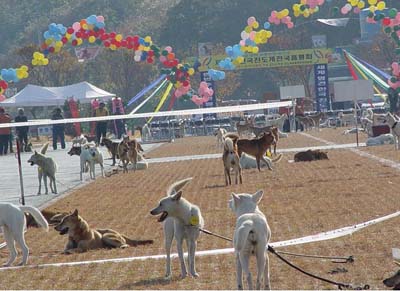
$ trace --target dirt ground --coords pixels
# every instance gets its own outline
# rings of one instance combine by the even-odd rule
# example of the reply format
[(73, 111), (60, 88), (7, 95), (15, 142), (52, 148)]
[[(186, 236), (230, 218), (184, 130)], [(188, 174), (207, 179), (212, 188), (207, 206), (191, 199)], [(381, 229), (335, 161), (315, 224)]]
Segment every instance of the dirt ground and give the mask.
[[(221, 235), (232, 237), (236, 218), (228, 208), (230, 193), (253, 193), (261, 188), (265, 192), (259, 208), (265, 213), (272, 231), (272, 242), (296, 238), (359, 223), (398, 211), (400, 172), (394, 169), (346, 150), (333, 150), (328, 153), (330, 160), (307, 163), (291, 163), (294, 154), (285, 154), (283, 160), (271, 171), (244, 170), (243, 184), (225, 187), (222, 162), (217, 159), (151, 164), (148, 170), (116, 175), (109, 178), (99, 179), (55, 203), (49, 209), (72, 212), (76, 207), (93, 228), (113, 228), (135, 239), (154, 239), (153, 245), (134, 248), (90, 251), (82, 254), (67, 255), (61, 254), (67, 239), (51, 229), (48, 234), (39, 229), (29, 229), (25, 237), (31, 252), (30, 265), (164, 254), (162, 226), (149, 212), (165, 194), (166, 188), (174, 181), (191, 176), (194, 180), (184, 188), (184, 197), (200, 207), (205, 221), (205, 228)], [(164, 280), (165, 260), (154, 260), (55, 267), (40, 267), (1, 271), (0, 289), (236, 289), (234, 254), (223, 255), (198, 257), (196, 261), (199, 278), (179, 280), (179, 263), (177, 259), (172, 259), (173, 277), (171, 281)], [(399, 247), (400, 218), (394, 218), (345, 237), (321, 242), (301, 245), (279, 249), (301, 253), (342, 256), (354, 255), (356, 261), (351, 264), (336, 264), (325, 261), (300, 258), (289, 258), (294, 262), (309, 271), (336, 281), (349, 282), (356, 284), (368, 284), (375, 289), (385, 289), (382, 280), (398, 269), (392, 262), (391, 247)], [(336, 289), (334, 286), (309, 278), (290, 268), (270, 254), (271, 285), (273, 289)], [(149, 154), (150, 157), (172, 156), (218, 152), (215, 145), (215, 138), (180, 138), (174, 143), (164, 145)], [(197, 250), (208, 250), (232, 247), (231, 243), (201, 234)], [(291, 134), (288, 139), (282, 139), (281, 147), (303, 147), (309, 145), (323, 145), (300, 134)], [(314, 134), (336, 143), (352, 143), (337, 130), (323, 130)], [(390, 159), (397, 155), (393, 147), (383, 146), (364, 150)], [(347, 272), (332, 275), (328, 273), (338, 268), (345, 268)], [(0, 254), (0, 261), (6, 261), (8, 253), (5, 249)]]

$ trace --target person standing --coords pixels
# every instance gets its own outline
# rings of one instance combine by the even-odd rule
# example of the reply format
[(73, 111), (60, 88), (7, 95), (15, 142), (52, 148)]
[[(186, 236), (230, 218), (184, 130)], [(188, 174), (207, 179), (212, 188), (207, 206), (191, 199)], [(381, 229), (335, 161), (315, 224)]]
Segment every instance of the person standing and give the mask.
[[(54, 124), (53, 127), (52, 131), (53, 143), (53, 149), (56, 151), (57, 147), (58, 138), (60, 138), (61, 148), (65, 150), (65, 135), (64, 133), (65, 129), (65, 125), (63, 124)], [(53, 112), (53, 113), (51, 117), (52, 120), (59, 120), (64, 119), (61, 108), (56, 108)]]
[[(7, 154), (10, 136), (11, 134), (11, 128), (0, 128), (0, 156), (5, 155)], [(2, 107), (0, 107), (0, 123), (10, 123), (12, 119), (11, 118), (5, 111), (6, 110)]]
[[(28, 141), (28, 132), (29, 128), (28, 126), (24, 126), (22, 127), (16, 127), (16, 132), (18, 139), (20, 143), (20, 148), (22, 152), (25, 151), (27, 151)], [(21, 122), (27, 122), (28, 120), (23, 108), (19, 108), (18, 110), (18, 114), (15, 118), (15, 121), (16, 123)]]
[[(106, 138), (107, 128), (107, 121), (97, 121), (96, 124), (96, 143), (99, 144), (100, 144), (102, 137)], [(100, 101), (99, 106), (94, 112), (94, 117), (101, 117), (110, 115), (108, 110), (105, 106), (105, 103)]]

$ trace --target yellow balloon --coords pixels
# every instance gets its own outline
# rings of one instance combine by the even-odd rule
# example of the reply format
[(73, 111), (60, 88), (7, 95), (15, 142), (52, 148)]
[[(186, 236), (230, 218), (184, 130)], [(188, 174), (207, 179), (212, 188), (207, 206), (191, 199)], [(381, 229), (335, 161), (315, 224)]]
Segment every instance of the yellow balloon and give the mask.
[(350, 3), (353, 7), (357, 5), (359, 1), (360, 0), (351, 0)]
[(381, 11), (385, 9), (386, 7), (386, 3), (383, 1), (379, 2), (377, 5), (377, 9)]
[(33, 59), (31, 62), (33, 66), (37, 66), (38, 64), (38, 60), (37, 59)]
[(371, 12), (375, 12), (377, 9), (377, 7), (372, 5), (372, 6), (369, 7), (369, 9)]
[(71, 34), (66, 33), (65, 36), (68, 40), (70, 40), (72, 36)]
[(94, 36), (90, 36), (88, 39), (89, 43), (94, 43), (96, 41), (96, 37)]
[(29, 73), (25, 71), (24, 74), (24, 78), (28, 78), (29, 77)]
[(191, 76), (194, 75), (195, 71), (193, 68), (189, 68), (188, 70), (188, 74)]
[(33, 58), (36, 59), (38, 59), (41, 53), (39, 52), (34, 52), (33, 54)]
[(62, 41), (58, 41), (55, 43), (55, 47), (57, 48), (61, 48), (63, 45)]
[(281, 11), (284, 18), (285, 17), (289, 15), (289, 10), (287, 9), (285, 9)]
[(256, 46), (257, 47), (253, 47), (252, 52), (252, 53), (257, 54), (259, 52), (259, 48)]
[(310, 13), (308, 9), (306, 9), (303, 14), (304, 17), (307, 18), (310, 16)]
[(16, 70), (16, 74), (18, 78), (19, 79), (23, 79), (24, 75), (24, 71), (23, 71), (19, 69)]
[(252, 25), (252, 26), (254, 29), (258, 29), (259, 27), (259, 23), (256, 21), (254, 21)]
[(365, 2), (363, 1), (359, 1), (358, 5), (357, 5), (359, 9), (364, 9), (365, 7)]
[(250, 26), (246, 26), (244, 30), (246, 33), (250, 33), (252, 31), (252, 27)]
[(53, 39), (51, 38), (49, 38), (45, 40), (45, 42), (48, 46), (49, 45), (53, 42)]
[(112, 50), (116, 50), (117, 49), (116, 45), (112, 44), (110, 46), (111, 51)]
[(117, 34), (115, 37), (115, 40), (120, 41), (124, 38), (123, 37), (121, 34)]
[(57, 53), (61, 51), (61, 48), (59, 47), (55, 47), (55, 48), (54, 52)]
[(300, 5), (298, 4), (294, 4), (293, 7), (292, 6), (294, 12), (300, 12)]
[(301, 0), (300, 4), (301, 3), (303, 5), (307, 4), (307, 0)]
[(236, 59), (238, 63), (243, 63), (244, 61), (244, 57), (242, 56), (238, 56), (240, 57), (236, 57), (238, 58)]
[(49, 61), (49, 59), (45, 58), (41, 61), (43, 65), (48, 65)]
[(20, 69), (24, 71), (28, 71), (28, 67), (25, 65), (21, 66)]
[(145, 42), (151, 42), (151, 37), (150, 36), (146, 36), (144, 39)]
[(294, 15), (296, 18), (300, 16), (300, 11), (294, 11)]
[(368, 0), (368, 3), (371, 5), (376, 5), (377, 4), (377, 0)]

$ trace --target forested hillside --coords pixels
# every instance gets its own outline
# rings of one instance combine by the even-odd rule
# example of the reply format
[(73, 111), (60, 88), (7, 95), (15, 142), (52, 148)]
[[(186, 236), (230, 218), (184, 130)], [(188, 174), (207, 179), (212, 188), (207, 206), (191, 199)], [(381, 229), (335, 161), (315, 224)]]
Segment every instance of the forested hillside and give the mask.
[[(265, 21), (272, 10), (279, 10), (290, 7), (300, 1), (290, 0), (266, 0), (262, 1), (250, 0), (77, 0), (28, 0), (10, 1), (0, 0), (0, 68), (15, 67), (28, 61), (36, 46), (43, 42), (43, 33), (51, 22), (61, 23), (67, 26), (92, 14), (104, 15), (107, 31), (114, 31), (125, 34), (139, 34), (143, 36), (150, 35), (158, 46), (172, 45), (180, 59), (196, 55), (198, 42), (213, 42), (220, 52), (228, 45), (232, 45), (240, 41), (240, 33), (243, 29), (249, 16), (255, 16), (261, 22)], [(94, 62), (77, 63), (73, 49), (69, 46), (60, 55), (53, 57), (50, 66), (35, 69), (30, 78), (17, 85), (22, 87), (29, 83), (52, 86), (59, 86), (85, 80), (117, 93), (125, 99), (130, 98), (159, 74), (159, 70), (155, 65), (138, 64), (133, 61), (133, 53), (126, 51), (111, 51), (103, 49)], [(295, 20), (295, 28), (289, 31), (281, 26), (273, 28), (273, 33), (278, 36), (271, 43), (261, 46), (262, 51), (272, 50), (306, 48), (311, 47), (311, 36), (315, 34), (326, 34), (329, 47), (353, 45), (360, 36), (360, 30), (358, 16), (351, 13), (349, 24), (344, 28), (331, 27), (317, 23), (315, 18), (331, 18), (344, 16), (334, 14), (333, 7), (342, 5), (347, 1), (341, 0), (328, 0), (318, 13), (307, 19), (301, 18)], [(226, 91), (221, 97), (228, 98), (240, 98), (250, 92), (251, 98), (261, 98), (263, 93), (277, 90), (279, 84), (276, 80), (282, 78), (282, 70), (249, 70), (227, 74), (227, 80), (217, 85), (221, 87), (233, 87), (233, 91)], [(400, 1), (388, 0), (388, 6), (400, 8)]]

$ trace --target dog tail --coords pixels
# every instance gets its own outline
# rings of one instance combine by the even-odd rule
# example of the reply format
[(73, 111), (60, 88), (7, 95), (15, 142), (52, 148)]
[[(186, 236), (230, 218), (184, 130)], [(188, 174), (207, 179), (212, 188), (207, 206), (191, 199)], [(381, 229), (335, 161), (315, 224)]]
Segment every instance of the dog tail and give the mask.
[(235, 249), (239, 251), (243, 250), (245, 246), (248, 239), (249, 234), (253, 227), (253, 221), (249, 220), (247, 220), (240, 226), (238, 230), (237, 237), (238, 238), (235, 244)]
[(234, 150), (234, 141), (230, 138), (226, 138), (224, 142), (224, 146), (225, 150), (232, 151)]
[(273, 159), (272, 160), (273, 163), (278, 163), (282, 160), (283, 154), (280, 153), (278, 156)]
[(144, 150), (139, 142), (137, 142), (137, 147), (138, 151), (144, 152)]
[(47, 220), (37, 208), (30, 206), (20, 206), (21, 211), (29, 213), (41, 227), (45, 228), (46, 232), (47, 231), (49, 230), (49, 226)]
[(235, 133), (227, 133), (223, 135), (223, 139), (225, 139), (230, 138), (235, 144), (239, 138), (239, 135)]
[(40, 151), (41, 154), (45, 155), (47, 151), (49, 144), (49, 142), (48, 142), (44, 144)]
[(133, 240), (123, 235), (124, 239), (126, 240), (126, 244), (130, 245), (128, 246), (133, 246), (135, 247), (141, 245), (153, 244), (154, 241), (152, 240)]
[(188, 178), (178, 181), (174, 183), (169, 187), (167, 191), (167, 195), (170, 196), (176, 193), (180, 190), (188, 183), (194, 178), (191, 177), (189, 178)]

